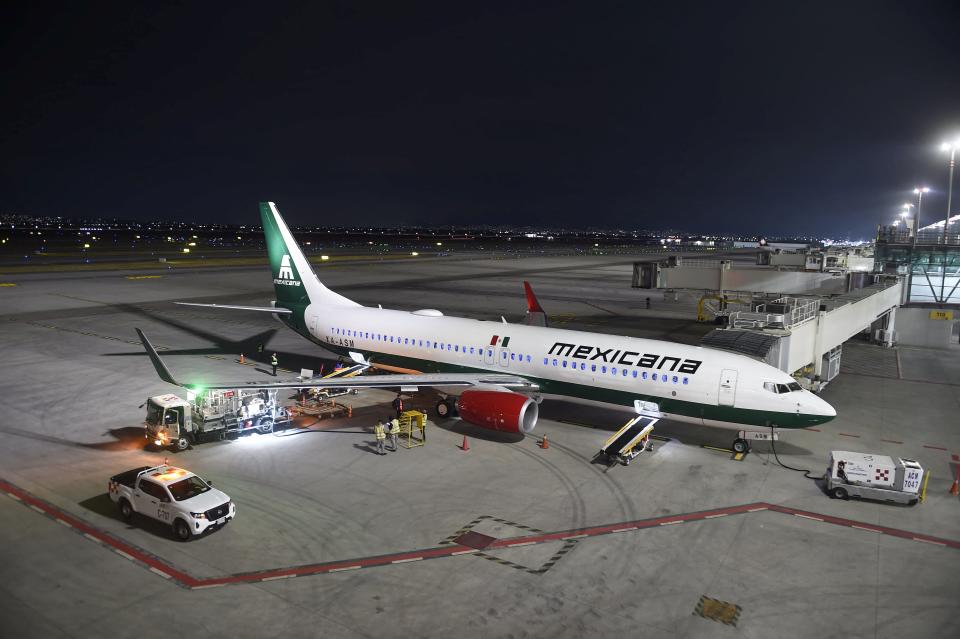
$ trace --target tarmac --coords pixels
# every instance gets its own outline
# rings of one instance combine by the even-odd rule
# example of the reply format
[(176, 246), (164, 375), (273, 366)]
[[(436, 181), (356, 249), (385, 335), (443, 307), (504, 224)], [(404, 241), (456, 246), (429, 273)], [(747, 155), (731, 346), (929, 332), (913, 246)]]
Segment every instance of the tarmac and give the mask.
[[(930, 474), (925, 502), (912, 507), (826, 497), (820, 483), (779, 465), (768, 443), (738, 461), (727, 451), (732, 432), (669, 422), (657, 423), (655, 446), (627, 467), (593, 463), (594, 454), (623, 420), (622, 414), (545, 401), (534, 436), (512, 438), (432, 415), (436, 397), (427, 391), (409, 400), (430, 413), (426, 445), (375, 456), (372, 423), (390, 413), (391, 392), (365, 391), (347, 398), (353, 417), (299, 423), (287, 431), (198, 445), (180, 454), (144, 448), (142, 404), (147, 397), (176, 390), (157, 378), (134, 333), (143, 328), (176, 374), (189, 380), (269, 378), (269, 353), (278, 352), (282, 375), (330, 366), (329, 355), (263, 315), (174, 306), (172, 300), (264, 305), (272, 298), (269, 275), (260, 267), (6, 275), (0, 293), (0, 343), (4, 344), (0, 396), (0, 637), (167, 637), (174, 633), (220, 637), (576, 637), (606, 635), (688, 637), (936, 637), (960, 635), (956, 593), (960, 571), (960, 503), (949, 492), (960, 442), (960, 361), (957, 350), (887, 349), (854, 340), (844, 346), (842, 373), (822, 392), (839, 417), (816, 430), (786, 432), (775, 450), (783, 464), (822, 476), (832, 449), (872, 452), (918, 460)], [(525, 309), (521, 280), (530, 280), (554, 326), (696, 343), (712, 326), (695, 323), (695, 299), (631, 289), (631, 256), (475, 256), (323, 266), (317, 270), (326, 285), (364, 304), (406, 309), (437, 308), (451, 315), (518, 322)], [(166, 528), (141, 518), (127, 525), (105, 493), (109, 475), (166, 459), (212, 480), (237, 503), (238, 517), (224, 528), (182, 544)]]

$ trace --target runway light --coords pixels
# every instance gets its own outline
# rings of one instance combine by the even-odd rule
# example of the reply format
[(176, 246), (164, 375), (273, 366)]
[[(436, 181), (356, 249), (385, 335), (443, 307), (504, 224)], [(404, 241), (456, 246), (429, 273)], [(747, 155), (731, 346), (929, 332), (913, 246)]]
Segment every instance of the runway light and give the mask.
[(438, 242), (437, 241), (436, 246), (442, 246), (442, 242)]
[(189, 245), (187, 246), (194, 247), (196, 246), (196, 242), (191, 242), (187, 244)]
[(89, 243), (85, 243), (83, 246), (83, 248), (87, 249), (90, 248), (90, 244)]
[(418, 256), (419, 254), (419, 253), (415, 251), (410, 254), (413, 256)]
[(329, 260), (329, 256), (327, 255), (321, 255), (321, 259), (322, 261), (326, 261)]
[(190, 253), (190, 249), (188, 248), (183, 248), (183, 253)]

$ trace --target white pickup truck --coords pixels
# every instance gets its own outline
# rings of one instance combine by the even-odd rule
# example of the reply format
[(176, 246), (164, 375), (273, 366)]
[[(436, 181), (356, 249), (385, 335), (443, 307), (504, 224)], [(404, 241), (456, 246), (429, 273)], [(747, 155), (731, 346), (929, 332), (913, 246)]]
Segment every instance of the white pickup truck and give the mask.
[(186, 541), (214, 526), (222, 526), (235, 516), (236, 508), (227, 495), (193, 473), (183, 469), (164, 465), (156, 467), (139, 467), (111, 477), (108, 486), (109, 497), (118, 505), (123, 519), (130, 520), (136, 512), (170, 525), (176, 538)]

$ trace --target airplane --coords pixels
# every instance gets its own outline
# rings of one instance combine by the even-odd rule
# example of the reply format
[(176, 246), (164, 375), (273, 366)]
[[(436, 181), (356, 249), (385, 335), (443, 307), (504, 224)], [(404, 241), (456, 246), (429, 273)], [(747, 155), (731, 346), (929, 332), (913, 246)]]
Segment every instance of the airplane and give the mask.
[[(269, 307), (189, 303), (179, 304), (270, 313), (298, 334), (332, 352), (395, 374), (353, 377), (349, 379), (233, 382), (198, 385), (204, 388), (302, 388), (308, 386), (396, 389), (408, 393), (425, 386), (437, 389), (441, 398), (436, 407), (439, 417), (460, 416), (464, 421), (488, 429), (526, 434), (535, 428), (542, 399), (560, 399), (662, 419), (744, 431), (744, 427), (792, 429), (811, 427), (830, 421), (837, 413), (831, 405), (798, 384), (788, 373), (746, 356), (706, 347), (548, 327), (539, 320), (523, 324), (450, 317), (435, 309), (404, 311), (365, 307), (327, 288), (314, 272), (273, 202), (262, 202), (260, 208), (276, 298)], [(137, 331), (159, 375), (167, 382), (189, 388), (199, 386), (179, 383), (169, 371), (141, 331)], [(543, 313), (527, 284), (528, 308)], [(732, 447), (740, 453), (748, 448), (747, 442), (739, 436)]]

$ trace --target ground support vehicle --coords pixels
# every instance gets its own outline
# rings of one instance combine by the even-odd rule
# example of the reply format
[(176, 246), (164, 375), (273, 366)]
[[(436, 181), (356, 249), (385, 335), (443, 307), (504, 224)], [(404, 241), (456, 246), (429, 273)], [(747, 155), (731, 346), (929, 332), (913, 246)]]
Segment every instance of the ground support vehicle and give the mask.
[(149, 398), (146, 403), (145, 438), (156, 445), (181, 451), (193, 444), (212, 439), (222, 439), (231, 434), (239, 434), (252, 430), (268, 434), (278, 427), (286, 427), (290, 422), (290, 411), (277, 401), (277, 390), (236, 389), (232, 390), (209, 390), (199, 393), (188, 392), (187, 401), (172, 393)]
[(123, 518), (130, 521), (136, 512), (170, 526), (176, 538), (185, 541), (214, 527), (222, 526), (235, 517), (236, 507), (227, 495), (193, 473), (184, 469), (165, 465), (154, 467), (139, 467), (111, 477), (108, 484), (108, 493), (111, 500), (117, 503)]
[(919, 463), (913, 460), (878, 455), (844, 451), (832, 451), (830, 463), (824, 476), (827, 492), (832, 498), (845, 499), (853, 497), (865, 498), (913, 505), (917, 503), (924, 477), (924, 470)]

